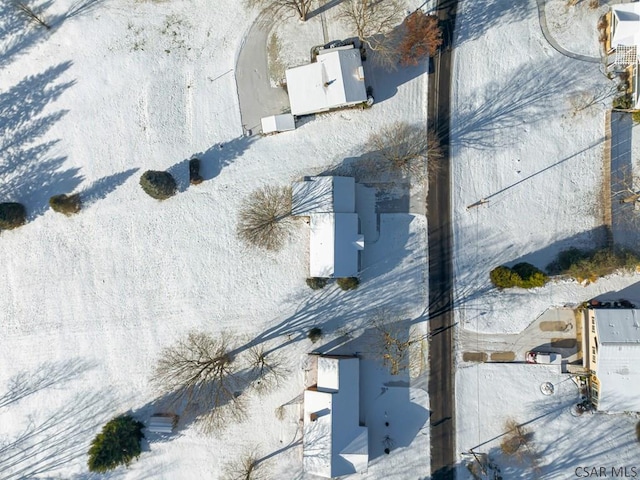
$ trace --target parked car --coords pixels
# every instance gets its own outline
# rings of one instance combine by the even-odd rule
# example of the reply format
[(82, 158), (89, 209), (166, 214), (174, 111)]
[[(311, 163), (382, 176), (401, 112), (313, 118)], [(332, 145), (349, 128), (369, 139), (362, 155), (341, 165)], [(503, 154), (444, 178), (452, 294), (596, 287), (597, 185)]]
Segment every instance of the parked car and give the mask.
[(561, 361), (561, 355), (554, 353), (546, 353), (544, 352), (528, 351), (525, 358), (527, 363), (550, 364), (559, 364)]

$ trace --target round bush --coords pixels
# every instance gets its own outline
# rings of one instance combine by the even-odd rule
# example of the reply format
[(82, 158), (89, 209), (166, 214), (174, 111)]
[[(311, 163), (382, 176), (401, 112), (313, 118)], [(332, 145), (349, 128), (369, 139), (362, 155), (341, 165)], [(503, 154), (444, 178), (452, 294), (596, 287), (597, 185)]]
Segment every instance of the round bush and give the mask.
[(307, 335), (308, 337), (312, 342), (312, 343), (316, 343), (322, 336), (322, 330), (318, 327), (314, 327), (309, 331)]
[(511, 268), (512, 272), (516, 274), (519, 279), (518, 286), (522, 288), (532, 288), (544, 286), (548, 280), (548, 276), (541, 270), (529, 263), (524, 262), (516, 264)]
[(26, 223), (26, 209), (22, 204), (9, 202), (7, 203), (0, 203), (0, 229), (10, 230), (21, 226)]
[(199, 174), (200, 168), (200, 160), (197, 158), (192, 158), (189, 162), (189, 170), (190, 184), (197, 185), (203, 182), (203, 177)]
[(548, 280), (548, 276), (536, 267), (528, 263), (523, 262), (515, 265), (511, 268), (504, 266), (497, 267), (490, 272), (490, 279), (494, 286), (501, 288), (509, 288), (513, 287), (528, 288), (532, 288), (544, 286)]
[(510, 288), (516, 285), (510, 268), (505, 266), (500, 266), (493, 269), (490, 273), (490, 279), (493, 285), (499, 288)]
[(129, 465), (133, 459), (137, 458), (141, 452), (140, 442), (144, 436), (142, 432), (144, 425), (129, 416), (120, 416), (111, 420), (103, 426), (102, 430), (94, 439), (91, 444), (89, 451), (88, 467), (91, 472), (96, 472), (103, 473), (113, 469), (120, 465)]
[(81, 209), (81, 200), (79, 194), (68, 195), (64, 194), (61, 194), (50, 197), (49, 204), (52, 209), (57, 212), (69, 216), (78, 213)]
[(143, 190), (150, 196), (159, 200), (165, 200), (176, 194), (177, 190), (177, 185), (175, 180), (169, 172), (163, 171), (156, 171), (148, 170), (140, 177), (140, 184)]
[(346, 291), (356, 289), (359, 285), (359, 279), (356, 277), (346, 277), (344, 278), (339, 278), (337, 279), (337, 283), (340, 287), (341, 289)]
[(324, 288), (327, 284), (328, 283), (328, 279), (319, 277), (312, 277), (306, 279), (306, 282), (309, 287), (314, 290), (318, 290)]

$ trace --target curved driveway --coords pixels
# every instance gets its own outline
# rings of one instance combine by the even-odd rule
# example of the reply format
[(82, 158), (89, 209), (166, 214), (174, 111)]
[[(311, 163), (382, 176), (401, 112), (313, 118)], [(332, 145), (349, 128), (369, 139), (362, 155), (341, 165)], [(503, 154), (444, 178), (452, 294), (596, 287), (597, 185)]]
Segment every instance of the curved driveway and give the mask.
[(574, 53), (567, 50), (558, 44), (558, 42), (554, 39), (549, 31), (546, 20), (545, 7), (546, 0), (536, 0), (537, 4), (539, 21), (543, 35), (549, 44), (558, 52), (570, 58), (591, 63), (601, 63), (601, 58), (588, 56)]
[(271, 88), (268, 65), (267, 54), (268, 37), (273, 23), (273, 12), (262, 12), (251, 27), (241, 48), (237, 61), (235, 72), (242, 124), (246, 134), (253, 135), (260, 133), (262, 117), (281, 113), (290, 107), (288, 97), (283, 88)]

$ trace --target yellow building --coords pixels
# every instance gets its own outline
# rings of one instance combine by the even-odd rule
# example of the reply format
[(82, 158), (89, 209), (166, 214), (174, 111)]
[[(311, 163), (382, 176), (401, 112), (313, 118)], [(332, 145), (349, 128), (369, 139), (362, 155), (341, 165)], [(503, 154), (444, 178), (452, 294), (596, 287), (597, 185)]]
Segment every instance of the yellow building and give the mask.
[(591, 399), (597, 410), (611, 412), (640, 411), (640, 310), (619, 308), (592, 308), (587, 310), (585, 317), (585, 333), (583, 337), (583, 364), (590, 372), (590, 385)]

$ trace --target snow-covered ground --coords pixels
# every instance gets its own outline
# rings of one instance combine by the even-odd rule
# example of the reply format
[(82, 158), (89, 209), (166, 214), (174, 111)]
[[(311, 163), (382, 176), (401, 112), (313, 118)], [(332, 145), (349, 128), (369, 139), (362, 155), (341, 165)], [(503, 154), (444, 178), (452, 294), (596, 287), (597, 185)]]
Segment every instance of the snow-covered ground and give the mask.
[[(529, 262), (543, 269), (555, 258), (558, 252), (569, 247), (593, 247), (604, 242), (603, 181), (605, 118), (606, 102), (598, 102), (584, 109), (584, 100), (590, 93), (608, 87), (611, 83), (600, 71), (600, 65), (576, 61), (557, 53), (545, 40), (540, 29), (535, 1), (521, 0), (517, 2), (486, 2), (482, 8), (472, 2), (463, 2), (457, 22), (459, 46), (456, 50), (453, 86), (452, 157), (453, 162), (456, 294), (460, 307), (457, 312), (463, 327), (485, 332), (519, 332), (548, 307), (579, 303), (601, 293), (626, 286), (640, 277), (620, 277), (600, 281), (586, 288), (573, 282), (553, 282), (542, 288), (529, 291), (516, 289), (500, 292), (490, 286), (489, 271), (499, 265)], [(589, 24), (578, 23), (578, 17), (575, 24), (576, 43), (590, 36)], [(475, 20), (490, 14), (492, 20), (480, 30)], [(575, 50), (568, 42), (564, 48)]]
[[(598, 295), (624, 297), (623, 290), (634, 296), (639, 274), (614, 275), (587, 286), (569, 280), (553, 281), (543, 288), (498, 290), (490, 285), (489, 272), (493, 267), (526, 261), (544, 269), (560, 251), (569, 247), (594, 247), (604, 243), (604, 144), (607, 101), (584, 108), (589, 92), (602, 92), (610, 86), (599, 65), (572, 60), (555, 51), (542, 36), (535, 0), (470, 2), (466, 0), (458, 7), (452, 113), (453, 210), (455, 239), (454, 258), (457, 309), (456, 318), (462, 328), (486, 334), (521, 332), (551, 306), (576, 305)], [(471, 450), (488, 455), (502, 469), (502, 478), (575, 478), (576, 467), (613, 467), (634, 466), (636, 443), (634, 428), (638, 418), (622, 415), (595, 415), (571, 416), (568, 406), (579, 401), (577, 387), (565, 376), (547, 366), (516, 364), (459, 365), (456, 376), (458, 454), (469, 454)], [(546, 18), (558, 42), (570, 52), (597, 56), (596, 11), (584, 12), (586, 5), (558, 14), (559, 2), (549, 1)], [(500, 453), (500, 436), (509, 417), (520, 423), (528, 422), (540, 460), (537, 467), (514, 463)], [(547, 380), (557, 386), (554, 396), (544, 396), (538, 387)], [(472, 478), (466, 467), (460, 467), (460, 478)], [(473, 462), (473, 456), (462, 455), (465, 461)]]
[(601, 48), (598, 41), (599, 32), (596, 27), (599, 18), (609, 10), (609, 4), (619, 3), (615, 1), (599, 1), (599, 6), (594, 5), (588, 0), (579, 1), (576, 5), (571, 6), (567, 0), (547, 0), (545, 7), (545, 14), (550, 33), (560, 45), (574, 53), (596, 57), (600, 56)]
[[(295, 400), (302, 391), (306, 353), (315, 348), (305, 336), (310, 327), (321, 326), (327, 343), (348, 332), (354, 337), (378, 311), (398, 311), (407, 319), (420, 319), (426, 300), (426, 223), (422, 215), (401, 214), (381, 217), (379, 239), (364, 250), (362, 284), (355, 292), (342, 292), (334, 284), (317, 293), (307, 288), (308, 233), (303, 222), (298, 222), (282, 252), (267, 253), (249, 248), (237, 240), (235, 219), (243, 198), (260, 185), (283, 185), (365, 153), (368, 135), (397, 120), (424, 122), (427, 77), (418, 72), (371, 78), (385, 88), (373, 109), (337, 112), (306, 121), (298, 130), (267, 138), (243, 136), (233, 69), (243, 38), (257, 12), (246, 11), (239, 2), (173, 1), (169, 2), (109, 0), (82, 3), (62, 0), (48, 5), (44, 13), (54, 26), (50, 31), (27, 25), (8, 2), (0, 4), (0, 132), (0, 200), (24, 202), (31, 220), (25, 227), (1, 233), (0, 362), (0, 469), (2, 478), (88, 478), (85, 451), (104, 420), (127, 411), (149, 416), (156, 396), (148, 381), (160, 351), (195, 328), (211, 332), (233, 331), (242, 340), (259, 336), (274, 345), (292, 341), (282, 350), (291, 373), (282, 387), (264, 398), (250, 397), (249, 419), (214, 436), (205, 436), (193, 425), (186, 425), (168, 442), (149, 435), (143, 455), (128, 469), (118, 469), (109, 478), (219, 478), (226, 463), (255, 448), (263, 455), (279, 452), (270, 460), (273, 478), (301, 478), (299, 407)], [(416, 431), (414, 439), (403, 437), (395, 452), (372, 461), (370, 478), (405, 478), (397, 465), (413, 465), (428, 474), (428, 438)], [(137, 183), (146, 169), (171, 170), (181, 187), (178, 196), (159, 203), (144, 194)], [(47, 209), (51, 194), (81, 192), (86, 202), (81, 214), (68, 218)], [(188, 187), (188, 158), (201, 157), (204, 184)], [(419, 414), (429, 406), (424, 393), (410, 391)], [(369, 383), (377, 395), (389, 379), (379, 374)], [(286, 403), (284, 420), (278, 420), (273, 411)]]
[[(637, 469), (637, 442), (635, 426), (639, 419), (637, 415), (613, 415), (584, 413), (578, 416), (572, 414), (572, 407), (581, 401), (577, 386), (568, 376), (560, 373), (559, 366), (519, 364), (479, 364), (459, 369), (456, 378), (458, 451), (462, 453), (463, 463), (458, 470), (460, 479), (472, 478), (466, 466), (474, 463), (472, 451), (479, 455), (486, 454), (491, 462), (500, 469), (501, 478), (542, 479), (546, 480), (579, 478), (576, 468), (605, 468), (608, 477), (613, 477), (611, 468), (626, 467), (630, 475), (632, 466)], [(500, 447), (506, 431), (505, 424), (509, 419), (525, 427), (530, 434), (530, 446), (537, 460), (535, 466), (525, 460), (520, 462), (504, 454)], [(553, 385), (553, 394), (545, 395), (540, 387), (547, 382)]]

